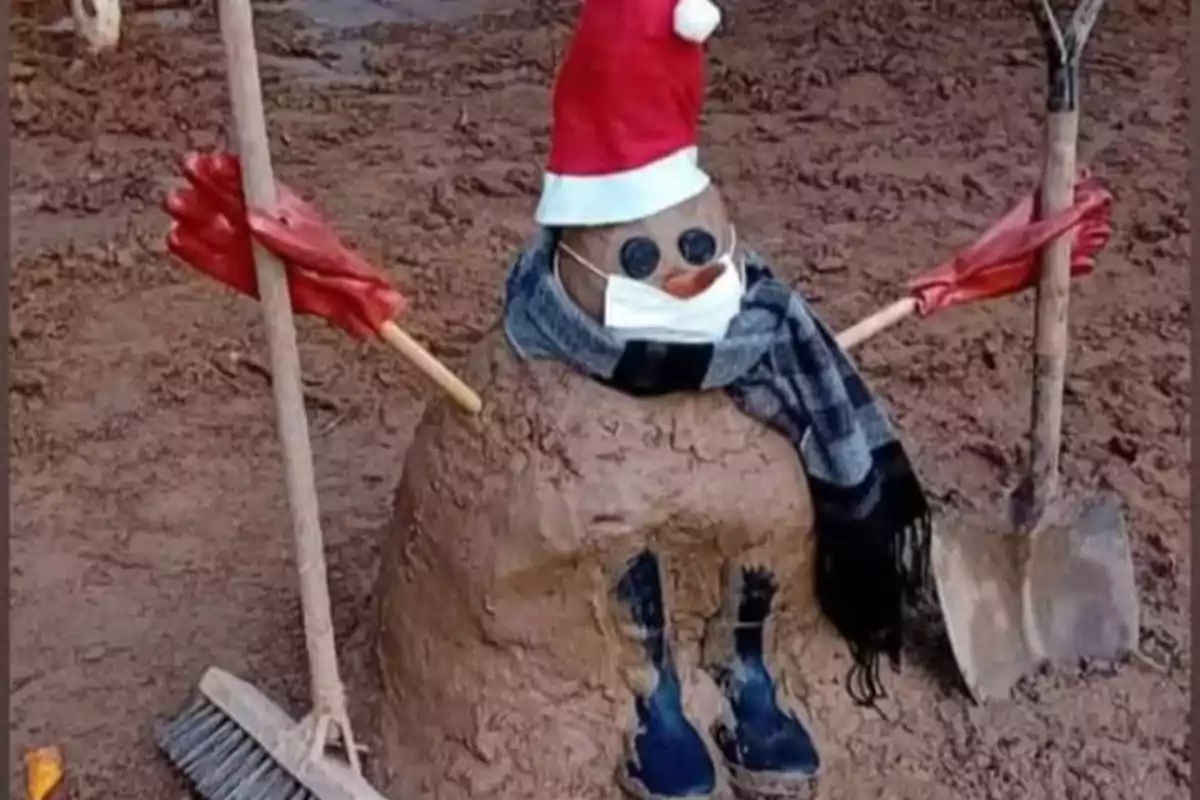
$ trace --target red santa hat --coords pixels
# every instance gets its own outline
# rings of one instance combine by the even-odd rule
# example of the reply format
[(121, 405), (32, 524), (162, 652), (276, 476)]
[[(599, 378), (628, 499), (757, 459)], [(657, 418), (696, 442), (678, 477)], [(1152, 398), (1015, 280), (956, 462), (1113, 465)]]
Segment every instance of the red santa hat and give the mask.
[(545, 226), (584, 226), (617, 224), (647, 217), (697, 195), (707, 187), (711, 179), (697, 166), (697, 131), (704, 97), (705, 59), (703, 45), (719, 24), (721, 11), (709, 0), (585, 0), (579, 22), (554, 88), (552, 140), (536, 221)]

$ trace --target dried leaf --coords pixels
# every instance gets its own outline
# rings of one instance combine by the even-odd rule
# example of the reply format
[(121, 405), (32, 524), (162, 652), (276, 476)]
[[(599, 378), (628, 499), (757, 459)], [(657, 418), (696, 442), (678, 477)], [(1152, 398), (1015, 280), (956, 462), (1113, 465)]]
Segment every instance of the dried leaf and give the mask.
[(27, 772), (27, 800), (45, 800), (61, 782), (64, 776), (62, 751), (56, 744), (28, 751), (25, 757)]

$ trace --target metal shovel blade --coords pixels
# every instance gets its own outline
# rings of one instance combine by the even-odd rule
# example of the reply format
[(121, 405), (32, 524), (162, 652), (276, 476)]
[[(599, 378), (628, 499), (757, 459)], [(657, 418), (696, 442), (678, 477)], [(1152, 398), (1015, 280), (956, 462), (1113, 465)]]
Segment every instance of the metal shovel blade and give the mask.
[(987, 519), (965, 515), (943, 519), (932, 541), (932, 566), (950, 643), (967, 688), (977, 701), (1007, 696), (1018, 680), (1042, 663), (1073, 664), (1081, 658), (1116, 659), (1136, 648), (1139, 636), (1138, 605), (1130, 546), (1118, 498), (1104, 494), (1078, 498), (1060, 497), (1030, 533), (1016, 533), (1010, 519)]
[(938, 523), (931, 542), (931, 563), (948, 638), (966, 687), (975, 701), (1006, 695), (1013, 685), (1036, 665), (1023, 627), (1022, 574), (1029, 542), (1022, 537), (1009, 533), (1006, 521), (963, 514), (943, 517)]
[(1073, 496), (1063, 495), (1044, 516), (1032, 537), (1029, 558), (1024, 577), (1024, 601), (1027, 617), (1026, 628), (1032, 651), (1041, 659), (1066, 665), (1084, 658), (1115, 659), (1136, 649), (1139, 643), (1139, 605), (1130, 544), (1120, 500), (1112, 493)]

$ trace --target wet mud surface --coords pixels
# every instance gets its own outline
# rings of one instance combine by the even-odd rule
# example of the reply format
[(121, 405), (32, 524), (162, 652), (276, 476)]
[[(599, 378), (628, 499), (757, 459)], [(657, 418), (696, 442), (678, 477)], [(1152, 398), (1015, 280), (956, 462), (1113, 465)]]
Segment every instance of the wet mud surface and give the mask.
[[(143, 2), (130, 9), (121, 50), (101, 58), (81, 59), (55, 5), (18, 2), (11, 11), (13, 317), (9, 336), (12, 479), (12, 754), (53, 741), (66, 749), (69, 798), (184, 797), (184, 785), (153, 748), (152, 725), (174, 713), (210, 663), (241, 674), (302, 715), (307, 681), (286, 510), (257, 308), (167, 259), (160, 202), (183, 152), (223, 145), (228, 114), (219, 34), (208, 4)], [(1065, 475), (1074, 486), (1112, 488), (1126, 500), (1143, 605), (1143, 648), (1165, 668), (1094, 666), (1030, 677), (1009, 700), (973, 708), (915, 668), (890, 677), (895, 720), (865, 713), (849, 739), (824, 743), (859, 765), (860, 784), (822, 787), (831, 797), (1180, 798), (1188, 795), (1188, 452), (1190, 396), (1184, 3), (1111, 0), (1089, 48), (1080, 157), (1113, 187), (1115, 235), (1094, 276), (1078, 282), (1071, 302), (1073, 348), (1066, 402)], [(968, 242), (1037, 181), (1041, 149), (1042, 53), (1025, 11), (1005, 3), (747, 2), (735, 7), (711, 54), (711, 82), (700, 148), (746, 238), (838, 328), (894, 298), (902, 282)], [(456, 366), (497, 316), (507, 262), (529, 233), (547, 141), (547, 92), (575, 10), (566, 3), (412, 6), (304, 1), (256, 6), (276, 174), (309, 196), (411, 299), (407, 328)], [(995, 508), (1017, 476), (1025, 445), (1032, 299), (1027, 296), (954, 311), (889, 332), (856, 354), (862, 368), (892, 410), (936, 502), (958, 510)], [(433, 390), (391, 353), (305, 319), (300, 331), (338, 634), (352, 672), (360, 668), (378, 545), (411, 431)]]

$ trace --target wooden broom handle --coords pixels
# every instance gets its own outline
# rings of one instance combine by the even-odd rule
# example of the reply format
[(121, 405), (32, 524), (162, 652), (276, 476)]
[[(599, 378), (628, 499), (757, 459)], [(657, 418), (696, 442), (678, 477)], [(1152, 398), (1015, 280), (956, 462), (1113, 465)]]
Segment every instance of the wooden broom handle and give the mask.
[(407, 333), (393, 322), (389, 321), (383, 324), (378, 331), (378, 336), (408, 359), (448, 394), (458, 405), (470, 414), (477, 414), (481, 408), (481, 400), (477, 394)]
[[(253, 247), (256, 275), (268, 343), (273, 392), (288, 500), (292, 518), (315, 714), (345, 715), (345, 695), (338, 669), (312, 453), (308, 432), (295, 328), (284, 266), (257, 243)], [(273, 209), (277, 200), (265, 124), (250, 0), (219, 0), (219, 23), (228, 62), (228, 77), (244, 193), (249, 207)]]

